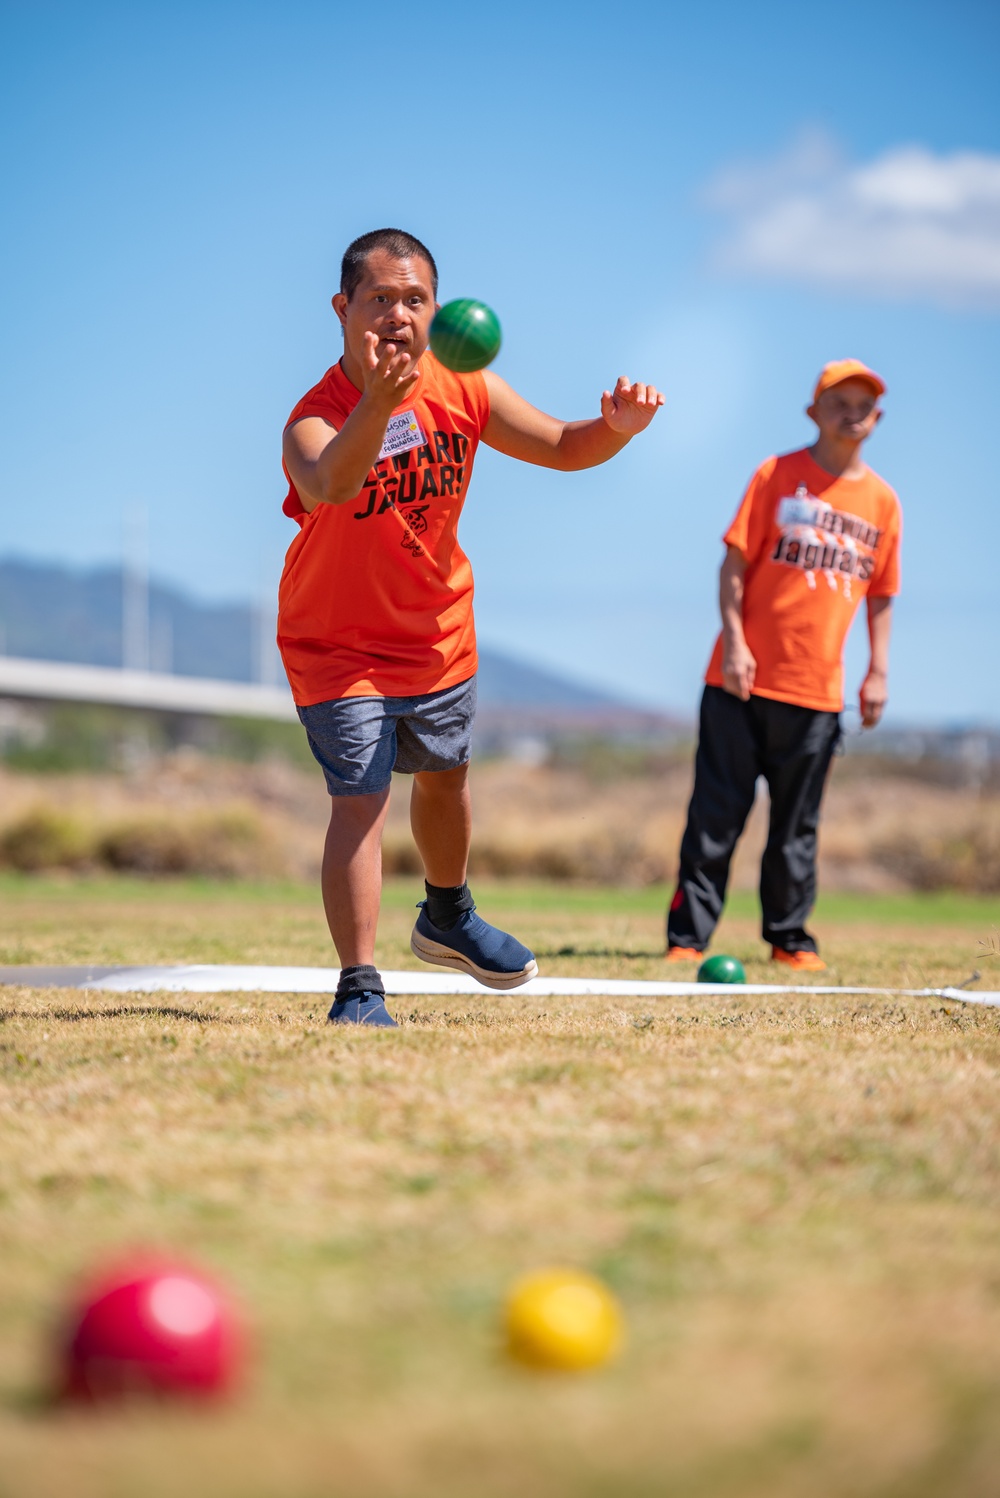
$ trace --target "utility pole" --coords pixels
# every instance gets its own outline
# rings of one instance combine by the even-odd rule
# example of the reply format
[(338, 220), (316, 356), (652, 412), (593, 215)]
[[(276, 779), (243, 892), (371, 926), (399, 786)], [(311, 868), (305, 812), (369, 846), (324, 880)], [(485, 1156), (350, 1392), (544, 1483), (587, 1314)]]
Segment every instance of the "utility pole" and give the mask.
[(122, 664), (125, 669), (146, 672), (150, 669), (148, 522), (145, 505), (134, 503), (126, 508), (124, 519), (124, 557), (123, 574)]
[(268, 585), (269, 558), (262, 558), (258, 574), (257, 600), (252, 610), (253, 639), (252, 643), (253, 675), (256, 682), (262, 685), (272, 686), (278, 683), (278, 659), (275, 641), (276, 625), (276, 600), (274, 587)]

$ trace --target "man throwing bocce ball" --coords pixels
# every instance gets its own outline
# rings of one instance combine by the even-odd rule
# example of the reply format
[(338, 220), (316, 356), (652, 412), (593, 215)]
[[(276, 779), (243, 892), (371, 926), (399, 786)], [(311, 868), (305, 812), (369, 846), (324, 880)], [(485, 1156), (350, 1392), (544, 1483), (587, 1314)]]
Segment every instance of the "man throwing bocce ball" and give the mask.
[(374, 959), (381, 888), (381, 841), (393, 770), (413, 775), (410, 808), (413, 835), (424, 865), (426, 895), (410, 941), (413, 952), (427, 962), (461, 969), (494, 989), (516, 988), (538, 971), (531, 951), (478, 916), (466, 882), (471, 826), (467, 765), (477, 697), (472, 571), (456, 534), (479, 441), (522, 461), (569, 472), (608, 461), (650, 422), (664, 399), (653, 387), (624, 380), (602, 395), (600, 417), (568, 424), (536, 410), (493, 373), (458, 374), (444, 367), (427, 348), (437, 294), (437, 269), (429, 250), (410, 234), (385, 228), (355, 239), (343, 257), (340, 291), (331, 299), (343, 330), (344, 356), (294, 408), (284, 433), (283, 456), (290, 487), (283, 510), (302, 527), (288, 551), (279, 594), (278, 642), (298, 711), (333, 800), (321, 874), (325, 911), (342, 970), (330, 1021), (394, 1027)]
[(900, 507), (894, 491), (862, 461), (862, 447), (880, 420), (884, 381), (856, 359), (844, 359), (823, 368), (808, 412), (820, 432), (812, 448), (768, 459), (756, 472), (724, 540), (727, 549), (720, 576), (721, 631), (706, 674), (693, 791), (681, 847), (679, 881), (667, 918), (668, 961), (699, 960), (722, 912), (731, 857), (752, 805), (758, 776), (766, 778), (771, 798), (769, 833), (759, 875), (764, 934), (775, 960), (802, 972), (826, 968), (805, 925), (815, 901), (817, 828), (827, 773), (840, 733), (844, 642), (859, 602), (867, 597), (871, 663), (860, 690), (861, 724), (875, 727), (886, 705), (891, 602), (899, 587)]

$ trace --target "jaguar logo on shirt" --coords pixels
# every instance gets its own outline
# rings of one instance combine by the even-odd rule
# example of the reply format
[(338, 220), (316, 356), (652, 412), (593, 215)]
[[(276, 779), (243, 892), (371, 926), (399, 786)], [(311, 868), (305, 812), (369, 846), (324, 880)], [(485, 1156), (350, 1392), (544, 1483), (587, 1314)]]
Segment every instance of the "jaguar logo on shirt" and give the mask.
[(400, 545), (413, 552), (414, 556), (424, 556), (424, 549), (417, 538), (426, 532), (429, 526), (425, 515), (429, 505), (425, 504), (410, 507), (398, 513), (404, 525), (404, 535)]
[(780, 533), (771, 558), (773, 562), (798, 568), (804, 573), (808, 586), (815, 590), (817, 572), (825, 575), (829, 587), (834, 590), (841, 586), (845, 598), (850, 601), (852, 578), (866, 583), (872, 575), (882, 532), (869, 522), (848, 512), (834, 509), (810, 493), (804, 484), (799, 484), (794, 495), (779, 499), (776, 518)]

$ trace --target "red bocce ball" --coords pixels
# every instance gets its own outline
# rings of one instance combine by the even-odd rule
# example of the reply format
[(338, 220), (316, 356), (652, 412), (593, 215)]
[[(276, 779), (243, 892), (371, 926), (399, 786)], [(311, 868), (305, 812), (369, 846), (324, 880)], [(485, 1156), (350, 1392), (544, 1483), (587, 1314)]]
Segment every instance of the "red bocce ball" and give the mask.
[(118, 1267), (90, 1285), (77, 1306), (64, 1347), (62, 1393), (70, 1400), (97, 1401), (135, 1394), (205, 1398), (226, 1394), (238, 1379), (243, 1359), (243, 1339), (236, 1315), (222, 1293), (200, 1273), (183, 1264), (146, 1261)]

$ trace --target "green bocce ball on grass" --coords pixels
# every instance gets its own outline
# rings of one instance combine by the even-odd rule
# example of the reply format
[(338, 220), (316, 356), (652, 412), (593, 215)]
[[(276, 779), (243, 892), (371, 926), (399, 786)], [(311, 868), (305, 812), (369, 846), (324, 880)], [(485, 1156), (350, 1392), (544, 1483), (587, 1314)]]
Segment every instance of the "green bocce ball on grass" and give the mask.
[(454, 372), (465, 373), (481, 370), (491, 363), (499, 351), (502, 339), (500, 325), (495, 313), (483, 303), (473, 299), (463, 298), (448, 302), (439, 309), (432, 322), (430, 334), (430, 347), (436, 358), (445, 366)]
[(734, 957), (718, 953), (706, 959), (700, 966), (697, 973), (697, 981), (702, 983), (723, 984), (745, 984), (746, 976), (742, 963)]

